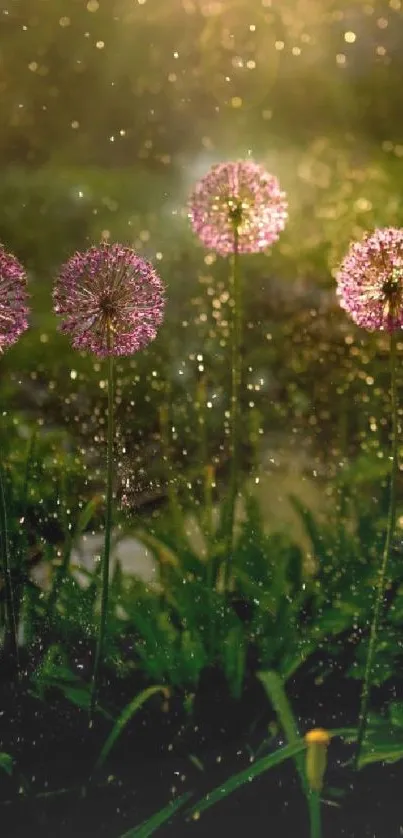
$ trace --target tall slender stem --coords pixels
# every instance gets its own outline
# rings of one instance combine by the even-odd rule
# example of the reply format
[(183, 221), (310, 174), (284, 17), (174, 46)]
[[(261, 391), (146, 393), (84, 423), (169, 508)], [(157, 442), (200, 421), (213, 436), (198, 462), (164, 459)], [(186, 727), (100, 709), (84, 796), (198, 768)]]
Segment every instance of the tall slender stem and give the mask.
[(46, 612), (46, 621), (49, 627), (51, 627), (55, 616), (57, 602), (64, 582), (67, 576), (70, 562), (73, 545), (73, 534), (69, 528), (69, 517), (67, 513), (68, 506), (66, 478), (64, 473), (62, 473), (60, 483), (59, 493), (64, 535), (64, 543), (61, 563), (56, 570), (52, 582), (52, 586), (49, 594)]
[(321, 838), (322, 833), (321, 826), (321, 807), (320, 792), (312, 790), (308, 792), (308, 802), (310, 818), (310, 838)]
[(0, 464), (0, 534), (1, 556), (2, 564), (5, 580), (6, 619), (5, 649), (8, 641), (12, 651), (13, 662), (15, 665), (17, 675), (19, 675), (19, 657), (14, 595), (9, 554), (6, 501), (4, 488), (3, 471)]
[(232, 382), (230, 424), (230, 468), (228, 502), (226, 521), (226, 547), (224, 571), (224, 588), (227, 589), (230, 579), (232, 554), (234, 543), (234, 527), (236, 500), (238, 491), (239, 467), (239, 455), (240, 395), (242, 375), (242, 366), (241, 351), (243, 320), (242, 305), (242, 293), (241, 278), (239, 268), (239, 240), (238, 225), (234, 222), (234, 250), (232, 256), (231, 284), (233, 303), (231, 352), (232, 350)]
[(100, 665), (102, 657), (107, 624), (109, 588), (109, 575), (112, 517), (113, 485), (113, 452), (114, 430), (114, 359), (111, 353), (112, 343), (111, 331), (108, 327), (108, 348), (109, 352), (108, 359), (108, 421), (107, 432), (106, 509), (104, 550), (102, 561), (102, 589), (100, 622), (93, 675), (90, 713), (91, 721), (96, 707)]
[(15, 620), (17, 627), (20, 622), (20, 615), (24, 592), (24, 585), (23, 576), (24, 562), (28, 552), (28, 537), (26, 524), (29, 498), (29, 492), (30, 482), (35, 453), (37, 433), (34, 429), (27, 446), (27, 454), (25, 464), (25, 470), (22, 495), (22, 506), (20, 518), (23, 524), (22, 529), (19, 534), (19, 546), (16, 552), (15, 568), (17, 581), (15, 593)]
[(199, 431), (200, 449), (200, 459), (203, 469), (203, 498), (204, 504), (202, 525), (208, 555), (210, 555), (211, 550), (213, 530), (212, 521), (212, 493), (213, 469), (209, 461), (209, 453), (207, 427), (207, 418), (206, 405), (207, 401), (206, 382), (205, 375), (198, 381), (197, 392), (197, 418)]
[(386, 538), (378, 578), (374, 610), (370, 633), (369, 645), (362, 691), (355, 760), (355, 765), (357, 769), (367, 728), (368, 715), (373, 668), (378, 630), (383, 607), (388, 565), (395, 528), (396, 516), (396, 488), (398, 469), (398, 419), (396, 361), (397, 351), (397, 342), (396, 331), (392, 331), (390, 337), (390, 359), (392, 431), (392, 455), (389, 504)]
[(184, 528), (184, 515), (179, 501), (177, 487), (172, 481), (173, 459), (170, 428), (173, 423), (170, 408), (172, 401), (172, 397), (170, 383), (166, 382), (165, 402), (161, 407), (159, 412), (160, 424), (160, 436), (165, 475), (166, 487), (169, 513), (172, 519), (177, 537), (180, 539), (185, 539)]
[(207, 555), (208, 561), (211, 557), (214, 527), (213, 520), (213, 496), (214, 474), (214, 467), (206, 461), (204, 468), (204, 474), (203, 478), (204, 488), (204, 532), (206, 541)]

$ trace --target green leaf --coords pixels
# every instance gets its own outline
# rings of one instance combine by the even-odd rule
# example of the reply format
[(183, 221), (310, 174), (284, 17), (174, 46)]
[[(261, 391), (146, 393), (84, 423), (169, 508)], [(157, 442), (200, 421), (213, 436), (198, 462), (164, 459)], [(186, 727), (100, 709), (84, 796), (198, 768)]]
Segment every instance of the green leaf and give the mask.
[(399, 702), (393, 702), (389, 708), (389, 713), (392, 724), (399, 728), (403, 728), (403, 703)]
[(130, 600), (123, 604), (127, 611), (131, 610), (131, 619), (139, 636), (135, 648), (136, 654), (141, 660), (143, 668), (153, 680), (165, 680), (174, 676), (176, 671), (176, 651), (178, 643), (178, 631), (171, 622), (169, 613), (165, 610), (161, 611), (156, 597), (148, 597), (144, 599), (137, 596), (136, 607), (131, 606)]
[(201, 639), (199, 635), (194, 636), (188, 631), (184, 631), (181, 638), (180, 649), (178, 655), (177, 664), (180, 670), (180, 675), (183, 683), (196, 685), (199, 679), (201, 671), (208, 662), (208, 658)]
[[(398, 732), (393, 729), (393, 715), (390, 711), (390, 718), (386, 719), (375, 715), (371, 716), (362, 754), (359, 761), (359, 767), (360, 769), (370, 764), (383, 761), (388, 762), (395, 762), (403, 758), (403, 738), (396, 742)], [(339, 736), (349, 743), (354, 743), (357, 739), (357, 730), (354, 728), (341, 728), (328, 731), (331, 738)], [(396, 708), (402, 713), (402, 705), (396, 702)]]
[(64, 693), (65, 697), (73, 704), (81, 709), (90, 710), (91, 696), (90, 691), (86, 685), (73, 687), (58, 685), (60, 690)]
[(4, 752), (0, 752), (0, 769), (4, 770), (7, 774), (11, 776), (13, 769), (13, 758), (8, 754)]
[(246, 661), (246, 648), (244, 627), (241, 625), (231, 628), (223, 644), (222, 651), (222, 660), (225, 674), (230, 687), (231, 693), (236, 700), (241, 697), (244, 680)]
[(296, 671), (308, 658), (316, 649), (320, 640), (320, 636), (316, 637), (304, 637), (298, 638), (298, 635), (295, 639), (295, 648), (290, 647), (289, 651), (284, 651), (279, 665), (280, 673), (285, 684)]
[(332, 738), (339, 737), (345, 740), (350, 743), (357, 741), (357, 728), (342, 727), (342, 728), (333, 729), (328, 731), (330, 737)]
[(204, 766), (200, 759), (196, 756), (192, 754), (188, 755), (189, 760), (199, 771), (204, 772)]
[(101, 495), (96, 495), (84, 506), (79, 515), (75, 531), (75, 536), (76, 540), (81, 534), (83, 534), (96, 512), (102, 501)]
[(147, 838), (151, 835), (161, 826), (169, 820), (187, 801), (191, 797), (191, 793), (188, 792), (169, 804), (141, 825), (130, 830), (120, 837), (123, 838)]
[[(289, 744), (293, 745), (300, 741), (300, 737), (297, 723), (284, 688), (283, 679), (274, 671), (258, 672), (259, 679), (263, 685), (276, 713), (281, 726)], [(295, 758), (296, 765), (304, 792), (308, 793), (307, 781), (306, 780), (304, 758), (299, 752)]]
[(207, 794), (202, 800), (191, 809), (188, 813), (191, 817), (197, 816), (245, 784), (250, 782), (263, 773), (291, 758), (295, 759), (297, 755), (301, 755), (305, 751), (306, 747), (304, 742), (300, 740), (292, 745), (288, 745), (274, 752), (274, 753), (264, 757), (251, 764), (248, 768), (232, 776), (223, 784)]
[(359, 768), (362, 768), (370, 764), (383, 761), (391, 763), (396, 762), (403, 758), (403, 741), (397, 743), (375, 744), (367, 744), (363, 751), (359, 761)]
[(174, 551), (168, 547), (166, 543), (158, 538), (149, 533), (144, 530), (139, 530), (136, 534), (138, 538), (144, 546), (150, 549), (160, 566), (164, 567), (166, 565), (173, 567), (177, 567), (179, 563), (178, 557)]
[(315, 551), (316, 556), (322, 555), (323, 550), (323, 542), (324, 542), (322, 529), (311, 512), (301, 501), (297, 496), (291, 495), (289, 499), (293, 507), (300, 519)]
[(403, 732), (394, 726), (390, 716), (387, 718), (371, 714), (369, 722), (369, 728), (365, 740), (363, 750), (359, 762), (360, 769), (370, 764), (378, 762), (387, 762), (391, 763), (396, 762), (403, 758)]
[(163, 686), (153, 686), (144, 690), (139, 694), (125, 707), (112, 729), (101, 751), (95, 766), (94, 770), (98, 770), (103, 764), (109, 753), (127, 724), (148, 699), (159, 692), (165, 693), (166, 688)]
[[(57, 689), (70, 701), (81, 709), (89, 710), (90, 702), (90, 690), (87, 684), (75, 673), (71, 670), (66, 656), (60, 645), (54, 644), (48, 650), (41, 664), (33, 675), (31, 695), (32, 694), (44, 701), (48, 689)], [(111, 719), (110, 713), (102, 707), (98, 707), (99, 712), (106, 718)]]

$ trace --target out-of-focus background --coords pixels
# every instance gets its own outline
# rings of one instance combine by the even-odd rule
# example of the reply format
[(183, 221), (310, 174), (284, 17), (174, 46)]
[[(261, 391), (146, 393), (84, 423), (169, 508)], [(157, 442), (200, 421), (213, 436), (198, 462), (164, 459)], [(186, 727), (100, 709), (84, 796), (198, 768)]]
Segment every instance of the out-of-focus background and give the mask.
[[(272, 252), (243, 260), (246, 307), (244, 420), (244, 463), (262, 494), (269, 521), (291, 514), (285, 499), (298, 490), (308, 502), (320, 503), (334, 478), (346, 469), (359, 486), (384, 470), (385, 414), (387, 371), (385, 343), (355, 329), (336, 304), (334, 275), (349, 242), (370, 227), (403, 223), (403, 119), (401, 103), (403, 20), (401, 0), (51, 0), (2, 0), (0, 7), (0, 240), (22, 260), (29, 271), (32, 311), (31, 328), (0, 361), (3, 434), (26, 441), (33, 425), (45, 429), (78, 467), (76, 494), (96, 480), (104, 449), (105, 372), (100, 362), (71, 350), (67, 339), (57, 334), (50, 294), (59, 264), (73, 251), (103, 239), (127, 242), (153, 261), (167, 284), (169, 304), (166, 321), (155, 344), (142, 354), (117, 364), (118, 493), (128, 482), (136, 510), (159, 502), (169, 484), (197, 487), (200, 450), (194, 423), (203, 427), (207, 457), (226, 480), (225, 412), (229, 406), (227, 262), (202, 249), (190, 230), (186, 213), (187, 191), (214, 161), (252, 157), (278, 176), (289, 197), (289, 224)], [(169, 404), (170, 474), (161, 451), (161, 415)], [(58, 470), (57, 453), (42, 463)], [(39, 496), (44, 485), (37, 473)]]

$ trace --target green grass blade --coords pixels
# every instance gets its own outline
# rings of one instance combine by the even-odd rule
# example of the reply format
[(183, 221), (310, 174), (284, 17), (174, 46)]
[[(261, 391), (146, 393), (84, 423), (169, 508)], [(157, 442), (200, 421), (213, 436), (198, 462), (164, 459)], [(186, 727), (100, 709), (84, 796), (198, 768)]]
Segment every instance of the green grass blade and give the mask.
[[(376, 734), (376, 729), (370, 723), (368, 729), (368, 742), (364, 748), (358, 764), (359, 769), (376, 762), (396, 762), (403, 758), (403, 742), (389, 741), (385, 738), (385, 741), (377, 742), (375, 738)], [(357, 741), (357, 728), (339, 728), (328, 731), (331, 737), (341, 737), (346, 743), (350, 744)]]
[[(25, 461), (25, 470), (21, 498), (22, 499), (21, 508), (20, 519), (25, 522), (27, 518), (30, 483), (33, 467), (35, 460), (35, 450), (37, 438), (37, 432), (35, 429), (31, 434), (27, 448), (27, 453)], [(21, 574), (23, 565), (28, 551), (28, 539), (26, 526), (24, 526), (20, 534), (19, 543), (19, 549), (16, 550), (16, 565), (17, 571)], [(17, 602), (17, 610), (20, 609), (21, 602)], [(22, 591), (19, 598), (21, 600)]]
[(88, 525), (95, 515), (101, 503), (102, 499), (100, 495), (96, 495), (88, 501), (84, 507), (80, 512), (77, 523), (75, 533), (75, 540), (77, 540), (85, 531)]
[(13, 758), (8, 754), (4, 752), (0, 752), (0, 769), (4, 770), (7, 774), (11, 775), (13, 771)]
[[(30, 436), (27, 447), (27, 453), (25, 461), (25, 469), (23, 486), (22, 491), (22, 517), (26, 519), (29, 495), (30, 481), (35, 460), (35, 451), (37, 440), (37, 431), (35, 428)], [(25, 527), (24, 529), (24, 535), (25, 533)]]
[(19, 660), (18, 633), (16, 619), (14, 588), (10, 561), (6, 499), (4, 484), (5, 484), (3, 467), (0, 463), (0, 554), (1, 564), (5, 585), (6, 620), (4, 645), (6, 648), (9, 642), (17, 675), (20, 675)]
[(330, 738), (339, 737), (345, 740), (349, 743), (355, 742), (357, 738), (357, 729), (349, 727), (343, 727), (332, 729), (328, 731)]
[(305, 743), (301, 740), (292, 745), (288, 745), (279, 749), (273, 753), (260, 759), (253, 763), (246, 769), (230, 777), (226, 782), (209, 793), (187, 813), (190, 817), (200, 814), (223, 799), (243, 785), (250, 782), (258, 776), (272, 768), (276, 767), (288, 759), (293, 758), (295, 759), (297, 755), (302, 755), (306, 748)]
[(403, 758), (403, 742), (397, 742), (399, 743), (380, 744), (376, 747), (372, 746), (366, 748), (364, 747), (358, 763), (358, 768), (361, 769), (368, 765), (379, 762), (393, 763), (399, 761)]
[(188, 792), (169, 804), (164, 808), (151, 817), (151, 818), (139, 826), (132, 829), (125, 833), (121, 838), (147, 838), (154, 833), (157, 829), (168, 821), (187, 801), (191, 796), (191, 792)]
[[(297, 723), (284, 688), (283, 680), (275, 671), (258, 672), (259, 679), (263, 685), (276, 713), (281, 726), (289, 744), (292, 745), (300, 741), (300, 736)], [(298, 752), (295, 758), (296, 765), (301, 781), (304, 792), (308, 794), (308, 790), (305, 772), (305, 767), (304, 756)]]
[(115, 743), (122, 733), (126, 725), (147, 700), (159, 692), (164, 692), (165, 688), (162, 686), (153, 686), (144, 690), (139, 694), (125, 707), (112, 729), (101, 751), (95, 766), (94, 770), (98, 770), (102, 766)]

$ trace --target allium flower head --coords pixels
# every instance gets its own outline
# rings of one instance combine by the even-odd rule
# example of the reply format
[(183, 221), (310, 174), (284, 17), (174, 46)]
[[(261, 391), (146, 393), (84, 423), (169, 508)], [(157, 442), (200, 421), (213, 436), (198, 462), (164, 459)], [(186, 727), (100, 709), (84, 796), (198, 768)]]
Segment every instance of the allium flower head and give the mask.
[(337, 275), (337, 292), (341, 305), (358, 325), (370, 331), (378, 330), (393, 331), (403, 327), (403, 229), (387, 228), (365, 234), (362, 241), (352, 243)]
[(237, 233), (237, 247), (239, 253), (254, 253), (265, 249), (278, 239), (280, 232), (284, 229), (287, 218), (287, 205), (285, 193), (281, 191), (277, 178), (265, 171), (263, 167), (250, 161), (240, 161), (214, 165), (210, 170), (197, 184), (190, 198), (189, 205), (189, 217), (194, 230), (206, 247), (216, 251), (222, 255), (233, 253), (235, 248), (235, 229)]
[(15, 256), (6, 252), (0, 244), (0, 352), (15, 343), (28, 326), (27, 317), (28, 313), (26, 288), (27, 278), (24, 269)]
[(61, 330), (71, 336), (74, 348), (92, 352), (101, 357), (109, 355), (129, 356), (144, 347), (156, 337), (158, 325), (162, 322), (165, 304), (163, 283), (150, 263), (137, 255), (131, 248), (120, 245), (103, 243), (99, 246), (91, 247), (87, 252), (74, 254), (62, 268), (57, 279), (53, 295), (55, 312), (63, 318)]

